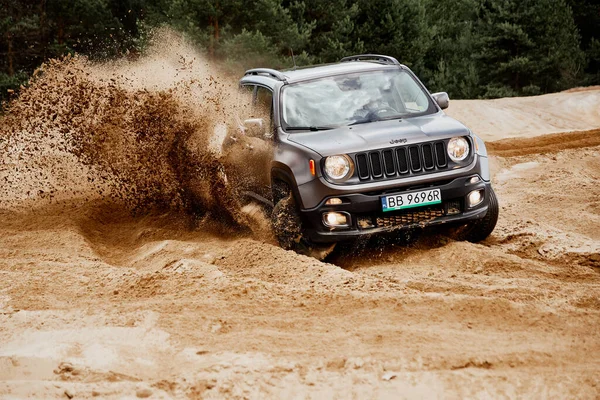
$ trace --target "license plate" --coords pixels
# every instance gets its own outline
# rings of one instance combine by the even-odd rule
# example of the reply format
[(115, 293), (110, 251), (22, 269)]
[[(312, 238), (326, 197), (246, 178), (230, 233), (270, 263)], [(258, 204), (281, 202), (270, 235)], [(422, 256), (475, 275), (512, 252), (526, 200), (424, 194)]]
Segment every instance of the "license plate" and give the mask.
[(381, 198), (382, 208), (384, 212), (404, 209), (424, 206), (436, 204), (440, 204), (442, 202), (441, 197), (441, 189), (432, 189), (430, 190), (426, 190), (385, 196)]

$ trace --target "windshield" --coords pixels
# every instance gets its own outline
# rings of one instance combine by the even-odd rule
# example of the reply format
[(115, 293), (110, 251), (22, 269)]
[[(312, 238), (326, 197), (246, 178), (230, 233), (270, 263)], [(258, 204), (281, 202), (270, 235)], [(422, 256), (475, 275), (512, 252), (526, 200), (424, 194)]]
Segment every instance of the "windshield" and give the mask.
[(325, 129), (348, 125), (391, 119), (398, 119), (435, 112), (435, 108), (427, 95), (408, 72), (398, 69), (333, 76), (285, 86), (282, 93), (282, 117), (285, 129)]

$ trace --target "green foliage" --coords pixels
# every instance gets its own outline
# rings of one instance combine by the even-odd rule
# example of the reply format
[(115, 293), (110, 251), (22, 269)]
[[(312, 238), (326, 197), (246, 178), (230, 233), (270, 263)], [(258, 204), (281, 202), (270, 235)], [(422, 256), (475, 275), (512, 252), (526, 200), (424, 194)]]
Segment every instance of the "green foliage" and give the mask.
[[(429, 25), (433, 27), (433, 43), (425, 59), (426, 75), (432, 88), (439, 90), (445, 88), (453, 97), (466, 98), (489, 98), (524, 95), (533, 95), (562, 90), (581, 82), (581, 69), (585, 60), (579, 45), (579, 36), (570, 8), (564, 0), (458, 0), (450, 4), (432, 1), (426, 6), (429, 10)], [(434, 23), (445, 19), (446, 23)]]
[(589, 45), (587, 54), (589, 58), (588, 71), (587, 80), (588, 84), (600, 84), (600, 40), (592, 38)]
[(480, 98), (543, 94), (579, 85), (600, 84), (600, 39), (597, 29), (600, 25), (600, 5), (594, 0), (328, 0), (12, 0), (0, 9), (0, 91), (0, 98), (5, 98), (7, 89), (16, 90), (42, 61), (69, 52), (77, 52), (101, 59), (129, 52), (142, 52), (152, 27), (168, 25), (183, 33), (215, 59), (221, 60), (233, 73), (238, 74), (246, 68), (259, 66), (280, 68), (293, 67), (292, 50), (298, 66), (326, 62), (334, 62), (347, 55), (370, 52), (394, 56), (415, 71), (432, 91), (446, 90), (453, 98)]
[(251, 29), (260, 32), (271, 39), (277, 50), (281, 54), (288, 54), (290, 49), (304, 49), (307, 45), (310, 39), (315, 23), (296, 24), (289, 9), (283, 7), (280, 0), (258, 0), (250, 3), (243, 19), (239, 21), (241, 26), (247, 25)]
[(291, 14), (301, 27), (309, 27), (313, 30), (310, 39), (305, 48), (301, 49), (314, 56), (319, 63), (338, 61), (342, 57), (351, 53), (359, 53), (365, 51), (361, 41), (354, 38), (355, 26), (355, 21), (359, 14), (358, 4), (343, 0), (334, 0), (326, 2), (318, 0), (307, 0), (300, 2), (294, 2), (289, 5)]
[(17, 93), (21, 85), (25, 85), (28, 80), (29, 76), (26, 72), (20, 72), (15, 74), (11, 75), (4, 73), (0, 73), (0, 103), (4, 102), (9, 99)]
[(584, 78), (581, 83), (584, 85), (600, 85), (600, 50), (599, 46), (600, 34), (599, 30), (600, 24), (600, 3), (596, 0), (568, 0), (567, 2), (570, 6), (573, 12), (573, 18), (581, 36), (581, 48), (585, 53), (586, 57), (586, 61), (584, 69)]
[[(487, 97), (498, 97), (498, 87), (504, 86), (507, 92), (515, 95), (544, 93), (562, 90), (576, 84), (578, 71), (584, 59), (579, 46), (579, 36), (573, 21), (571, 11), (564, 0), (505, 0), (503, 1), (484, 1), (477, 27), (480, 34), (476, 57), (480, 63), (480, 72), (491, 82), (484, 86), (482, 96)], [(522, 90), (527, 87), (527, 91)]]
[(357, 18), (354, 39), (362, 41), (367, 52), (394, 56), (417, 72), (421, 72), (424, 55), (430, 45), (430, 41), (425, 20), (426, 11), (422, 3), (414, 0), (383, 0), (375, 2), (368, 0), (359, 0), (358, 3), (360, 12)]
[(480, 0), (457, 0), (452, 2), (435, 0), (426, 0), (426, 22), (430, 32), (431, 42), (424, 57), (424, 70), (421, 77), (428, 83), (432, 91), (447, 91), (453, 98), (475, 98), (479, 96), (479, 85), (480, 81), (479, 66), (473, 55), (478, 36), (475, 26), (480, 6)]
[(245, 70), (257, 65), (268, 65), (275, 66), (280, 62), (278, 52), (276, 47), (271, 40), (259, 31), (251, 32), (244, 29), (241, 33), (225, 40), (221, 46), (219, 52), (229, 66), (232, 71)]

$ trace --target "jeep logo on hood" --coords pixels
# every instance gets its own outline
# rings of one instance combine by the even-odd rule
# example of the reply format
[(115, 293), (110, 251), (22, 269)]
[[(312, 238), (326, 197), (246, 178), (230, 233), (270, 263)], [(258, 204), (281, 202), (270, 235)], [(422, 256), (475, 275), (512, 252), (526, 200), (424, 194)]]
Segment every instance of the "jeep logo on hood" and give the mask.
[(407, 139), (405, 138), (401, 138), (403, 139), (394, 139), (390, 141), (390, 144), (403, 144), (407, 142)]

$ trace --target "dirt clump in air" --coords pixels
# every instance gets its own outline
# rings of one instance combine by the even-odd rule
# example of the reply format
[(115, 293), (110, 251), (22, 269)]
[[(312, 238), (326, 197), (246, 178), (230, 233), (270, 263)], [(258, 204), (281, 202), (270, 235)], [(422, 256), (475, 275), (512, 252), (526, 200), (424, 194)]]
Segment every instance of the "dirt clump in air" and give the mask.
[[(0, 129), (0, 149), (3, 155), (0, 179), (4, 181), (0, 195), (0, 206), (7, 207), (42, 198), (51, 201), (77, 198), (102, 198), (120, 202), (135, 212), (156, 210), (184, 212), (195, 218), (208, 217), (230, 227), (241, 227), (249, 222), (241, 206), (239, 192), (253, 183), (247, 179), (236, 179), (235, 170), (228, 167), (228, 160), (236, 159), (228, 154), (242, 147), (247, 139), (239, 132), (239, 115), (249, 112), (249, 102), (238, 91), (234, 82), (203, 62), (201, 56), (181, 43), (174, 49), (164, 45), (165, 38), (160, 36), (157, 45), (149, 50), (149, 55), (133, 63), (118, 61), (113, 63), (95, 64), (83, 57), (76, 56), (50, 61), (37, 70), (29, 84), (9, 106)], [(237, 134), (241, 142), (227, 148), (228, 141)], [(162, 32), (162, 36), (174, 34)]]

